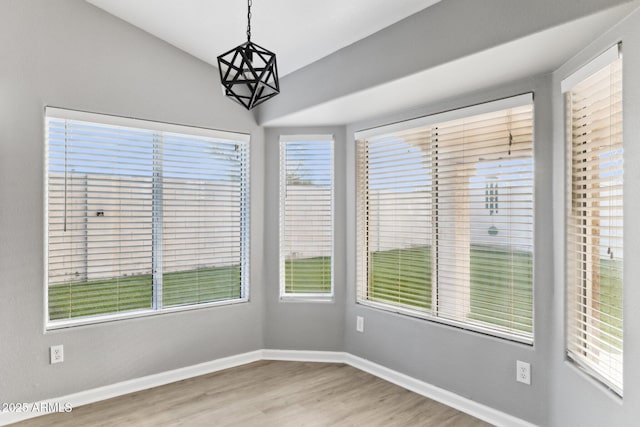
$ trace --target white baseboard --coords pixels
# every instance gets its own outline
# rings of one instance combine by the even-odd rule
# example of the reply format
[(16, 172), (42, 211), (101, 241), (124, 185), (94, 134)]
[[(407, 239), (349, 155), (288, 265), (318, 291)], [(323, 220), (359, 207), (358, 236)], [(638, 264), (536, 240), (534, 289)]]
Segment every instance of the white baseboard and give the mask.
[[(21, 412), (0, 412), (0, 426), (43, 415), (69, 404), (75, 407), (143, 390), (261, 360), (273, 360), (336, 363), (345, 363), (409, 390), (469, 414), (497, 426), (536, 427), (530, 423), (469, 399), (362, 358), (345, 352), (313, 351), (280, 350), (264, 349), (228, 357), (187, 367), (148, 376), (44, 401), (26, 405), (37, 410)], [(53, 408), (49, 412), (45, 408)]]
[(535, 427), (533, 424), (477, 402), (463, 397), (459, 395), (396, 371), (362, 358), (347, 353), (346, 363), (354, 367), (421, 395), (451, 407), (497, 426), (520, 427)]
[(43, 401), (25, 404), (22, 412), (0, 411), (0, 427), (5, 425), (55, 412), (59, 408), (65, 408), (65, 405), (69, 405), (73, 408), (143, 390), (210, 373), (234, 367), (261, 360), (262, 356), (262, 349), (219, 359), (169, 371), (151, 375), (93, 389)]
[(262, 351), (262, 359), (267, 360), (293, 361), (308, 362), (341, 363), (346, 363), (348, 354), (343, 352), (319, 351), (280, 350), (266, 349)]

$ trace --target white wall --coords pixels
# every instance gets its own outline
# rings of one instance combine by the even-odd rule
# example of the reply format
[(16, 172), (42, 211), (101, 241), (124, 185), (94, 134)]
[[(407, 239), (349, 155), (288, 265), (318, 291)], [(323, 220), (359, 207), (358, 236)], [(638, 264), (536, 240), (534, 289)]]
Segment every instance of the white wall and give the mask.
[[(307, 258), (331, 256), (330, 243), (323, 244), (317, 240), (331, 241), (332, 237), (331, 229), (327, 225), (326, 212), (330, 211), (333, 205), (332, 196), (332, 189), (325, 185), (316, 185), (311, 183), (302, 185), (288, 184), (287, 188), (286, 209), (291, 211), (286, 215), (287, 231), (291, 236), (296, 238), (287, 241), (286, 250), (292, 258)], [(308, 208), (313, 205), (313, 209)]]

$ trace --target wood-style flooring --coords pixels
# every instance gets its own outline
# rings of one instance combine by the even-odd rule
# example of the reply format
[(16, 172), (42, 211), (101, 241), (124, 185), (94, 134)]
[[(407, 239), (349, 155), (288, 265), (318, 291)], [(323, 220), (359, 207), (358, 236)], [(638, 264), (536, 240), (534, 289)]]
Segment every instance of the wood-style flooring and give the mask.
[(69, 413), (56, 413), (24, 421), (15, 426), (71, 426), (263, 426), (431, 426), (470, 427), (490, 425), (473, 417), (344, 364), (273, 361), (261, 361), (75, 408)]

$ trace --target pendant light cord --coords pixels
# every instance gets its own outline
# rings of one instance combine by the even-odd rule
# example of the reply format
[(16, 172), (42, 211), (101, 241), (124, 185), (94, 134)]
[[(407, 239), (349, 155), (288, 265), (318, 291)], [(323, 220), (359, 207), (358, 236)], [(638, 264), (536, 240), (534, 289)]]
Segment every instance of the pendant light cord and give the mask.
[(248, 0), (248, 9), (247, 18), (248, 22), (247, 29), (247, 41), (250, 42), (251, 40), (251, 12), (252, 0)]

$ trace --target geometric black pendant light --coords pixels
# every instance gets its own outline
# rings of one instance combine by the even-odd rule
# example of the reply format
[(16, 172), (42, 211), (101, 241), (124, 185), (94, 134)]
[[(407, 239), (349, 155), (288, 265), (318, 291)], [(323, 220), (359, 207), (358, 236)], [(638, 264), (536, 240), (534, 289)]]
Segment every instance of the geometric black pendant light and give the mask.
[(248, 0), (248, 11), (247, 42), (232, 49), (218, 57), (218, 66), (224, 94), (238, 102), (249, 110), (271, 98), (279, 93), (279, 82), (275, 54), (251, 42), (251, 10), (252, 0)]

